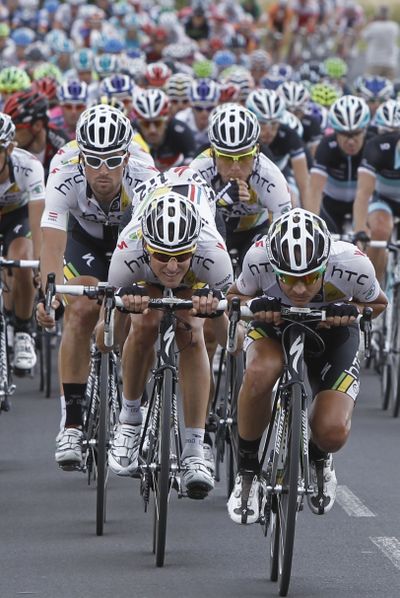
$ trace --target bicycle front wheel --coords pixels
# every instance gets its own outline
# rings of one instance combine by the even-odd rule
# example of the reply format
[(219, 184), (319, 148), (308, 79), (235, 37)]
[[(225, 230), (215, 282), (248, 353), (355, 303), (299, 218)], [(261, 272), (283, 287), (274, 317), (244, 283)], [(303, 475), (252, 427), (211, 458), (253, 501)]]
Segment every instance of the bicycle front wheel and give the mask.
[(155, 545), (156, 565), (161, 568), (164, 564), (166, 541), (168, 507), (170, 487), (170, 454), (171, 432), (171, 414), (172, 398), (174, 383), (172, 370), (168, 369), (164, 369), (161, 402), (161, 415), (159, 429), (159, 460), (155, 482), (155, 517), (154, 522), (155, 526), (154, 535)]
[(104, 353), (101, 357), (100, 374), (99, 405), (99, 417), (97, 441), (96, 447), (97, 467), (96, 507), (96, 534), (100, 537), (103, 533), (104, 524), (106, 515), (105, 501), (107, 473), (108, 466), (107, 453), (109, 441), (109, 375), (110, 371), (109, 364), (109, 354)]
[(233, 489), (238, 468), (238, 442), (237, 417), (238, 397), (243, 378), (244, 368), (244, 352), (237, 356), (227, 355), (227, 383), (229, 387), (228, 395), (229, 399), (227, 412), (228, 416), (228, 422), (226, 430), (227, 456), (226, 471), (227, 469), (227, 496), (229, 497)]
[(300, 467), (300, 444), (302, 388), (297, 384), (292, 385), (290, 407), (286, 430), (286, 438), (287, 448), (282, 483), (282, 492), (277, 495), (276, 516), (278, 520), (275, 527), (279, 532), (278, 568), (279, 596), (287, 596), (290, 582), (296, 523), (298, 499), (298, 483)]

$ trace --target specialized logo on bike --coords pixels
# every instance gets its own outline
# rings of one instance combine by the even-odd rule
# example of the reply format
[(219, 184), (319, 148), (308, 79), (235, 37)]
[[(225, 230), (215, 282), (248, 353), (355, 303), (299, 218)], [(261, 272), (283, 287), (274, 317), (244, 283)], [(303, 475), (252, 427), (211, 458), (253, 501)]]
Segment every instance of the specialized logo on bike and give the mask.
[(164, 335), (165, 347), (165, 354), (167, 355), (169, 354), (171, 345), (174, 339), (174, 331), (172, 323), (171, 325), (166, 331)]
[(293, 358), (293, 363), (292, 361), (293, 368), (296, 373), (300, 373), (298, 371), (298, 363), (301, 356), (303, 352), (303, 344), (302, 337), (303, 336), (299, 335), (294, 342), (291, 347), (289, 352), (291, 356), (295, 356)]

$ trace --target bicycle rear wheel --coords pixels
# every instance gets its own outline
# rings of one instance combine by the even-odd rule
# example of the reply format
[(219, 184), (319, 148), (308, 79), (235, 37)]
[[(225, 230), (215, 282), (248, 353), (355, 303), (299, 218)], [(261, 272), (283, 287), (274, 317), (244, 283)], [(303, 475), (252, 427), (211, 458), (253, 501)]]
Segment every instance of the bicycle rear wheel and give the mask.
[(172, 396), (174, 383), (172, 370), (166, 368), (163, 373), (163, 380), (161, 402), (161, 413), (159, 429), (159, 451), (158, 455), (159, 459), (154, 488), (155, 496), (154, 540), (156, 560), (156, 565), (160, 567), (164, 566), (167, 526), (168, 506), (170, 487), (170, 455), (171, 433), (171, 414)]
[(109, 355), (104, 353), (101, 357), (100, 374), (99, 405), (99, 419), (96, 451), (97, 461), (97, 475), (96, 498), (96, 535), (102, 536), (106, 514), (105, 501), (107, 473), (108, 466), (107, 459), (107, 452), (109, 441), (109, 426), (110, 422), (109, 417), (109, 374), (110, 370)]
[(290, 581), (295, 534), (298, 498), (298, 482), (300, 467), (300, 444), (302, 388), (297, 384), (292, 386), (289, 415), (287, 422), (286, 435), (287, 448), (282, 483), (282, 492), (276, 496), (277, 510), (276, 515), (277, 519), (276, 528), (279, 532), (278, 567), (279, 596), (287, 596)]

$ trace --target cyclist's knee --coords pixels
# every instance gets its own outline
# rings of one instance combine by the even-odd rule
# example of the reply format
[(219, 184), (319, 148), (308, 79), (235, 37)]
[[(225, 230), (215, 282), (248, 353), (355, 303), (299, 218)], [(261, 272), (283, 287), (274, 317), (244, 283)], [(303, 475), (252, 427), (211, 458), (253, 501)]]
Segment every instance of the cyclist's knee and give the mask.
[(84, 297), (79, 297), (67, 305), (65, 309), (64, 322), (65, 320), (65, 328), (72, 330), (77, 334), (84, 332), (92, 331), (96, 324), (100, 310), (100, 306), (94, 301), (89, 300)]
[(376, 211), (370, 219), (369, 224), (371, 232), (371, 237), (376, 240), (385, 240), (389, 239), (392, 231), (393, 225), (392, 219), (388, 213), (378, 214)]
[(322, 421), (315, 421), (313, 426), (311, 425), (313, 441), (322, 450), (328, 452), (337, 452), (343, 447), (347, 440), (350, 430), (349, 424), (345, 421), (341, 420), (333, 421), (327, 419)]

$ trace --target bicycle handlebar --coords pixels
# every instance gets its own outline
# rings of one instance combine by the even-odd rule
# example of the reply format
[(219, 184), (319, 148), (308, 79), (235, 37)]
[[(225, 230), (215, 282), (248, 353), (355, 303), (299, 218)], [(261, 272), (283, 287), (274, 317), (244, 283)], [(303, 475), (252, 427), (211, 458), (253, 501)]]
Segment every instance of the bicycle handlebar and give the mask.
[(39, 268), (39, 260), (15, 260), (9, 259), (2, 257), (0, 257), (0, 267), (19, 268)]

